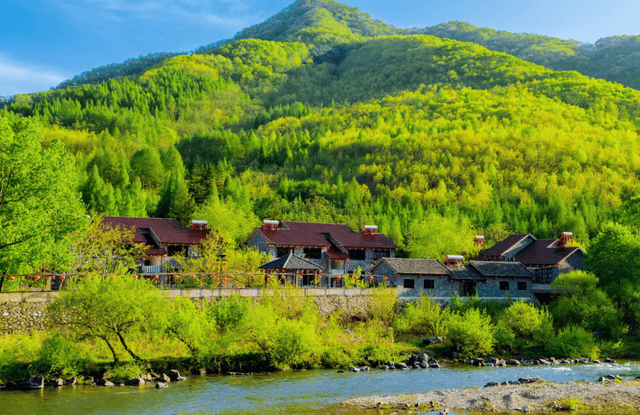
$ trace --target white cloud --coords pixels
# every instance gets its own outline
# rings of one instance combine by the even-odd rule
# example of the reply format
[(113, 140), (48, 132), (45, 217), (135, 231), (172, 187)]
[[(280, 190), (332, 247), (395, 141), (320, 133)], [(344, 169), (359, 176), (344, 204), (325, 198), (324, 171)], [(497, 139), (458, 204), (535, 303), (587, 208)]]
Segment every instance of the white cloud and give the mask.
[(70, 72), (47, 66), (41, 66), (26, 62), (22, 62), (11, 59), (4, 55), (0, 54), (0, 96), (9, 96), (22, 93), (29, 93), (49, 90), (50, 88), (59, 84), (71, 76)]

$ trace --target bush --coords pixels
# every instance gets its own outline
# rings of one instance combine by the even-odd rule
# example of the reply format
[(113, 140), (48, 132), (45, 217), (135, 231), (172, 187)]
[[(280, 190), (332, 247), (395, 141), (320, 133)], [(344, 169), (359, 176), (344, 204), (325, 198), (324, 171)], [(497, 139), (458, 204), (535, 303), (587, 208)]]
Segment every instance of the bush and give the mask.
[(375, 320), (381, 321), (391, 326), (395, 319), (398, 307), (397, 299), (397, 295), (394, 289), (390, 288), (379, 288), (374, 291), (369, 303), (369, 313), (372, 319)]
[(582, 328), (578, 326), (568, 326), (563, 329), (545, 345), (545, 351), (551, 356), (577, 358), (586, 356), (596, 359), (599, 353), (599, 349), (595, 343), (593, 335)]
[(546, 310), (537, 308), (532, 304), (525, 302), (522, 300), (513, 303), (510, 307), (506, 308), (499, 316), (499, 320), (498, 325), (505, 329), (509, 329), (518, 339), (527, 340), (534, 340), (537, 338), (544, 338), (553, 319)]
[[(444, 331), (441, 322), (441, 318), (442, 310), (439, 304), (432, 300), (428, 297), (422, 296), (419, 302), (410, 302), (406, 304), (401, 314), (397, 315), (394, 323), (394, 327), (398, 333), (429, 335), (441, 335)], [(433, 333), (434, 328), (437, 332)]]
[(58, 333), (55, 333), (43, 341), (39, 353), (39, 359), (36, 365), (36, 373), (42, 374), (46, 377), (51, 379), (61, 377), (67, 379), (77, 377), (82, 369), (83, 365), (83, 360), (78, 354), (78, 348), (76, 343)]
[(446, 322), (447, 331), (446, 334), (446, 343), (453, 351), (457, 352), (460, 358), (464, 359), (491, 353), (495, 342), (493, 331), (494, 327), (491, 323), (490, 317), (477, 309), (470, 309), (464, 313), (454, 312), (450, 314)]
[(232, 327), (235, 327), (244, 317), (249, 311), (251, 307), (251, 299), (236, 295), (228, 298), (221, 298), (219, 301), (213, 300), (205, 304), (204, 307), (208, 316), (215, 322), (222, 333)]

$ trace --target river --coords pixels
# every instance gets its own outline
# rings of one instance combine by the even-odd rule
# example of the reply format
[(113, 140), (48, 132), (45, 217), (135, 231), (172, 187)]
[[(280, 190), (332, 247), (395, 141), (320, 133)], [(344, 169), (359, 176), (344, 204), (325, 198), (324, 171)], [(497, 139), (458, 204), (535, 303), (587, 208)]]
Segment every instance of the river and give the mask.
[[(0, 413), (5, 415), (18, 414), (156, 414), (310, 414), (339, 413), (339, 409), (329, 406), (351, 396), (418, 393), (422, 391), (484, 386), (488, 382), (498, 382), (526, 377), (539, 377), (552, 382), (583, 381), (595, 381), (600, 375), (617, 374), (623, 377), (634, 377), (640, 375), (640, 363), (621, 364), (540, 366), (536, 367), (478, 368), (465, 366), (445, 367), (437, 369), (402, 371), (349, 373), (339, 374), (335, 371), (321, 370), (283, 372), (242, 377), (208, 376), (191, 376), (187, 382), (171, 383), (169, 389), (157, 390), (151, 384), (140, 387), (128, 387), (102, 388), (87, 386), (80, 386), (57, 388), (46, 388), (42, 391), (22, 392), (0, 392)], [(343, 412), (353, 414), (353, 410)]]

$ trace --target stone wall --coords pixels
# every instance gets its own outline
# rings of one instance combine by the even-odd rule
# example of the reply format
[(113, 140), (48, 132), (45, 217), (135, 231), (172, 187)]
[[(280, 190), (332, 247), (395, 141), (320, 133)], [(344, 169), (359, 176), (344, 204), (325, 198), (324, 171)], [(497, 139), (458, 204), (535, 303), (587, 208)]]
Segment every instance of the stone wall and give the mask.
[[(27, 293), (0, 293), (0, 334), (27, 333), (37, 330), (44, 330), (48, 327), (45, 318), (45, 313), (47, 305), (59, 292), (29, 292)], [(372, 297), (374, 290), (358, 288), (304, 288), (297, 292), (304, 296), (314, 296), (314, 302), (317, 306), (320, 315), (325, 316), (341, 309), (348, 318), (364, 318), (367, 314), (369, 306), (369, 301)], [(162, 292), (169, 298), (180, 296), (187, 297), (195, 300), (214, 299), (219, 299), (236, 295), (252, 298), (257, 298), (263, 295), (278, 295), (279, 289), (267, 289), (251, 288), (249, 289), (205, 289), (167, 290)]]
[(27, 333), (37, 330), (42, 330), (46, 329), (45, 313), (47, 302), (5, 302), (0, 304), (0, 334)]

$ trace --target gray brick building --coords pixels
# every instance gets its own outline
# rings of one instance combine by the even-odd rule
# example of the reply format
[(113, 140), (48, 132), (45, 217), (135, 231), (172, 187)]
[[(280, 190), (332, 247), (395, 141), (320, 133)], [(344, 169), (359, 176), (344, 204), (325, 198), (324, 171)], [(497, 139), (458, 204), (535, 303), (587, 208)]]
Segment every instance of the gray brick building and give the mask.
[(568, 245), (573, 235), (569, 233), (563, 233), (560, 238), (539, 240), (530, 234), (520, 234), (512, 235), (497, 243), (479, 256), (477, 260), (496, 262), (515, 261), (520, 263), (535, 274), (533, 290), (539, 300), (544, 301), (549, 299), (551, 291), (551, 283), (561, 274), (577, 270), (585, 270), (583, 260), (585, 251), (579, 247), (572, 247)]
[(248, 246), (268, 254), (272, 260), (292, 254), (322, 268), (322, 285), (327, 286), (340, 285), (340, 280), (336, 277), (352, 273), (360, 268), (363, 274), (368, 274), (373, 264), (381, 258), (394, 258), (397, 247), (386, 235), (379, 233), (376, 226), (364, 226), (361, 232), (355, 232), (347, 224), (335, 224), (264, 220), (261, 227), (254, 229), (244, 242)]
[(457, 294), (461, 296), (473, 296), (476, 292), (481, 299), (502, 299), (506, 298), (523, 299), (531, 299), (534, 274), (521, 264), (514, 262), (499, 262), (471, 261), (465, 265), (457, 265), (447, 266), (438, 260), (423, 259), (383, 258), (373, 268), (371, 273), (386, 277), (389, 284), (398, 287), (398, 295), (407, 299), (417, 298), (424, 294), (440, 301), (445, 301)]

